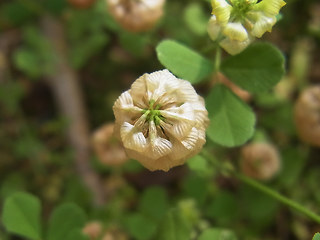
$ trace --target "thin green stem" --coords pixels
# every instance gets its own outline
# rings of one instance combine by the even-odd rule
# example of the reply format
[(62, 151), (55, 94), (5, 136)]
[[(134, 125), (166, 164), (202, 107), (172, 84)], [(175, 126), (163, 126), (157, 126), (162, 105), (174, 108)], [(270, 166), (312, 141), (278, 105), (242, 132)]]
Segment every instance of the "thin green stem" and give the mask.
[(221, 60), (221, 48), (218, 46), (216, 50), (215, 60), (214, 65), (215, 63), (215, 72), (218, 72), (220, 70)]
[(272, 189), (260, 183), (253, 179), (240, 174), (235, 173), (235, 175), (238, 179), (256, 189), (275, 199), (284, 204), (302, 213), (318, 223), (320, 223), (320, 216), (316, 214), (302, 205), (284, 196)]
[(205, 158), (209, 159), (212, 164), (222, 173), (227, 173), (228, 175), (232, 175), (236, 177), (244, 183), (277, 200), (285, 205), (286, 205), (298, 211), (313, 220), (318, 223), (320, 223), (320, 216), (316, 214), (302, 205), (293, 200), (290, 199), (282, 195), (276, 191), (266, 186), (255, 180), (244, 175), (237, 173), (233, 168), (227, 167), (229, 166), (223, 164), (214, 157), (212, 155), (207, 149), (203, 149), (201, 153)]

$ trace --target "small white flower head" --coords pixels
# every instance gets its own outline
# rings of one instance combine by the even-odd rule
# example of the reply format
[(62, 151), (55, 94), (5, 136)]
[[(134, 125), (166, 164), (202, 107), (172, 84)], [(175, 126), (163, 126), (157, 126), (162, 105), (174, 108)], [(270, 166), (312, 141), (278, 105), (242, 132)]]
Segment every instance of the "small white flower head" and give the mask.
[(270, 32), (273, 26), (276, 22), (276, 16), (279, 12), (280, 8), (285, 5), (285, 2), (281, 0), (263, 0), (257, 4), (257, 0), (212, 0), (212, 16), (209, 21), (208, 28), (208, 32), (211, 39), (219, 42), (221, 47), (225, 49), (229, 54), (233, 55), (239, 53), (243, 50), (253, 41), (254, 37), (260, 38), (264, 33), (268, 31)]
[(166, 171), (175, 166), (181, 165), (189, 158), (198, 153), (201, 149), (205, 142), (205, 131), (209, 123), (207, 111), (205, 107), (203, 98), (199, 96), (189, 82), (177, 78), (167, 70), (163, 70), (148, 74), (144, 74), (134, 82), (129, 90), (121, 94), (114, 104), (113, 109), (115, 116), (115, 132), (120, 138), (129, 157), (137, 160), (143, 165), (151, 171), (158, 170)]
[(129, 31), (134, 32), (139, 32), (146, 31), (152, 28), (160, 18), (163, 14), (163, 7), (166, 0), (106, 0), (107, 2), (109, 11), (112, 15), (122, 27)]

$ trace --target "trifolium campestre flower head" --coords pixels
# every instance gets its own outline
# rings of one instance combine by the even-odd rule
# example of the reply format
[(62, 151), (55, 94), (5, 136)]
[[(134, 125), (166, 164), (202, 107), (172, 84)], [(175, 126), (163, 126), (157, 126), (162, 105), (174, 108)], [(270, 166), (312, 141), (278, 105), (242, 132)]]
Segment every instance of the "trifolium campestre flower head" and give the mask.
[(205, 131), (209, 122), (208, 115), (203, 98), (199, 96), (189, 82), (177, 78), (166, 69), (149, 74), (145, 74), (140, 77), (134, 82), (129, 90), (121, 94), (114, 104), (113, 109), (115, 116), (115, 133), (121, 140), (128, 156), (139, 161), (143, 165), (151, 171), (158, 170), (166, 171), (175, 166), (182, 165), (186, 160), (199, 152), (206, 141), (205, 136)]
[(220, 46), (226, 50), (229, 54), (234, 55), (239, 53), (245, 49), (254, 39), (256, 37), (260, 38), (267, 31), (271, 32), (272, 27), (276, 22), (276, 16), (285, 4), (284, 0), (263, 0), (257, 3), (257, 0), (211, 0), (212, 8), (212, 15), (209, 21), (208, 28), (208, 32), (211, 39), (219, 42)]

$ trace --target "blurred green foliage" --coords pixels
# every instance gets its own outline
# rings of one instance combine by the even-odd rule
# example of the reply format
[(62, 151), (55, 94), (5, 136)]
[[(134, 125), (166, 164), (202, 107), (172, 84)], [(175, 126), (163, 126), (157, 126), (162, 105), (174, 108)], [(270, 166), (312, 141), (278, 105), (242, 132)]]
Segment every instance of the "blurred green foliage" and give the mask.
[[(175, 68), (177, 74), (195, 83), (199, 93), (207, 98), (209, 112), (212, 116), (212, 124), (208, 132), (210, 152), (216, 160), (226, 164), (231, 163), (237, 168), (240, 160), (240, 147), (226, 148), (218, 146), (212, 140), (224, 145), (233, 146), (244, 144), (253, 134), (253, 128), (263, 129), (267, 139), (277, 145), (282, 161), (282, 168), (279, 174), (266, 184), (303, 204), (314, 211), (319, 213), (320, 196), (318, 184), (320, 175), (319, 160), (319, 149), (307, 146), (298, 139), (293, 119), (293, 105), (301, 87), (314, 83), (319, 83), (319, 63), (320, 25), (315, 25), (312, 8), (318, 4), (317, 0), (299, 1), (289, 1), (283, 11), (283, 17), (271, 34), (267, 34), (263, 40), (273, 43), (280, 48), (288, 62), (295, 56), (296, 45), (303, 37), (312, 41), (313, 49), (303, 56), (303, 64), (309, 58), (308, 67), (296, 73), (291, 65), (286, 66), (291, 78), (298, 77), (301, 84), (285, 100), (271, 89), (278, 81), (283, 72), (283, 66), (268, 74), (277, 78), (269, 81), (264, 93), (253, 90), (253, 100), (248, 103), (242, 102), (226, 87), (219, 85), (214, 88), (215, 96), (209, 93), (215, 55), (213, 46), (206, 33), (206, 23), (211, 11), (210, 1), (170, 0), (166, 3), (164, 16), (151, 31), (142, 33), (130, 33), (120, 27), (108, 12), (104, 1), (98, 0), (88, 9), (78, 9), (64, 0), (35, 1), (29, 0), (13, 0), (0, 2), (0, 40), (10, 31), (18, 31), (17, 40), (6, 51), (6, 66), (0, 76), (0, 202), (1, 209), (0, 240), (20, 239), (10, 234), (13, 233), (34, 239), (65, 239), (86, 239), (81, 233), (81, 228), (89, 221), (98, 220), (103, 224), (103, 231), (119, 231), (137, 240), (158, 239), (199, 239), (294, 240), (309, 240), (320, 227), (281, 205), (275, 201), (227, 176), (219, 174), (214, 162), (198, 155), (188, 161), (187, 165), (172, 170), (168, 173), (148, 173), (133, 160), (120, 167), (106, 166), (98, 162), (97, 157), (91, 155), (92, 165), (110, 191), (107, 204), (98, 208), (92, 206), (92, 195), (75, 172), (73, 149), (69, 148), (64, 135), (69, 122), (60, 117), (54, 103), (54, 97), (42, 80), (54, 73), (57, 57), (41, 30), (41, 19), (48, 14), (53, 14), (64, 26), (66, 40), (68, 44), (67, 55), (73, 69), (78, 72), (92, 130), (106, 122), (113, 121), (112, 105), (115, 99), (141, 74), (164, 68)], [(272, 65), (270, 60), (283, 61), (283, 56), (277, 52), (278, 59), (267, 56), (247, 62), (246, 57), (237, 56), (248, 69), (257, 63), (261, 66)], [(222, 63), (223, 72), (231, 78), (240, 71), (231, 58)], [(245, 75), (233, 81), (249, 90), (254, 86), (260, 89), (262, 85), (249, 83), (250, 76)], [(225, 123), (229, 123), (229, 135), (218, 132)], [(181, 60), (198, 59), (200, 64), (180, 64)], [(308, 232), (304, 237), (297, 233), (297, 223)], [(224, 114), (215, 114), (217, 105), (225, 110)], [(267, 76), (263, 68), (254, 74)], [(264, 51), (278, 51), (265, 46)], [(200, 76), (193, 69), (202, 68)], [(301, 62), (298, 56), (294, 63)], [(42, 210), (40, 219), (40, 200)], [(31, 192), (33, 196), (22, 192)]]

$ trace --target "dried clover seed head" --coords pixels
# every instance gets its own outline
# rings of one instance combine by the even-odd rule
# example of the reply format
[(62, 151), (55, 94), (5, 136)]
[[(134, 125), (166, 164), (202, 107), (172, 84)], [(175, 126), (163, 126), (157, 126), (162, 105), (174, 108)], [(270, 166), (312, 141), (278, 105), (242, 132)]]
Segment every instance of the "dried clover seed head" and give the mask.
[(93, 135), (93, 147), (97, 155), (100, 162), (106, 165), (113, 165), (111, 166), (121, 165), (128, 160), (128, 158), (121, 143), (113, 134), (114, 130), (114, 124), (112, 123), (108, 123), (110, 124), (106, 124), (95, 131)]
[(163, 14), (163, 7), (166, 0), (107, 0), (108, 7), (110, 12), (122, 27), (129, 31), (133, 32), (137, 32), (146, 31), (152, 28), (155, 24), (160, 18)]
[(120, 138), (129, 157), (137, 160), (143, 165), (151, 171), (158, 170), (166, 171), (175, 166), (182, 165), (186, 160), (200, 151), (205, 142), (205, 131), (209, 123), (207, 110), (206, 110), (203, 98), (199, 96), (189, 82), (177, 78), (167, 70), (163, 70), (149, 74), (145, 74), (136, 80), (132, 85), (130, 90), (124, 92), (116, 101), (113, 107), (115, 118), (115, 132)]
[(215, 41), (218, 40), (221, 47), (225, 49), (229, 54), (234, 55), (239, 53), (245, 49), (254, 39), (256, 37), (260, 38), (266, 31), (271, 32), (272, 27), (276, 22), (276, 16), (285, 4), (285, 2), (281, 0), (263, 0), (257, 3), (257, 0), (211, 0), (212, 8), (212, 15), (209, 21), (208, 28), (208, 32), (211, 39)]
[(96, 239), (101, 235), (102, 231), (102, 224), (98, 221), (94, 221), (87, 223), (82, 230), (82, 233), (85, 235), (90, 237), (90, 239)]
[(280, 160), (279, 155), (277, 149), (273, 145), (266, 143), (254, 143), (246, 145), (242, 148), (241, 155), (241, 161), (240, 165), (242, 172), (246, 175), (256, 179), (265, 180), (271, 179), (280, 169)]
[(312, 145), (320, 147), (320, 86), (314, 86), (306, 89), (301, 93), (295, 105), (294, 114), (295, 120), (295, 124), (299, 135), (302, 140)]

